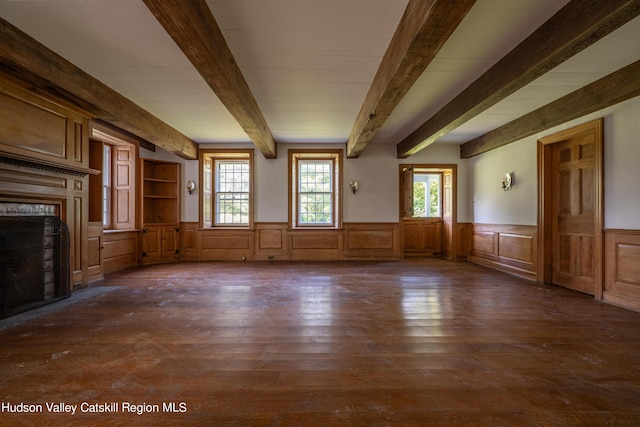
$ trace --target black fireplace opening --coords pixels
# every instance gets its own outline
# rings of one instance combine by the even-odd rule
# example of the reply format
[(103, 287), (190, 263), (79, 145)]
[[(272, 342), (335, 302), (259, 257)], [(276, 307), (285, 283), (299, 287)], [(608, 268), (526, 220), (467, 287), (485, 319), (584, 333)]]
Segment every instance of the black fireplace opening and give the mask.
[(69, 235), (68, 226), (56, 216), (6, 216), (0, 218), (0, 318), (5, 318), (70, 296), (70, 276)]

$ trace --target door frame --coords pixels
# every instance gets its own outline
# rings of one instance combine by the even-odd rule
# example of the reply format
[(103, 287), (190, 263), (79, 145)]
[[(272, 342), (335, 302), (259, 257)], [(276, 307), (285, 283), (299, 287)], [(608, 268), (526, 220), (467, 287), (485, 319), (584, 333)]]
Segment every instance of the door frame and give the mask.
[[(401, 236), (401, 253), (404, 254), (404, 244), (403, 213), (403, 169), (407, 168), (428, 169), (432, 169), (437, 172), (442, 173), (447, 170), (451, 171), (452, 180), (451, 185), (452, 189), (451, 200), (451, 233), (449, 240), (450, 253), (448, 259), (457, 260), (457, 243), (458, 239), (457, 220), (457, 164), (427, 164), (421, 163), (417, 164), (411, 163), (403, 163), (399, 165), (399, 224), (402, 229)], [(445, 242), (442, 238), (442, 246), (444, 251)], [(444, 233), (444, 223), (441, 231)], [(441, 185), (444, 189), (444, 180)], [(444, 193), (440, 196), (444, 197)]]
[(538, 267), (537, 276), (539, 282), (551, 284), (552, 280), (552, 264), (553, 260), (552, 247), (553, 240), (552, 231), (553, 214), (552, 209), (553, 180), (552, 173), (552, 145), (564, 141), (578, 134), (589, 132), (594, 132), (595, 150), (594, 185), (595, 189), (594, 202), (595, 244), (594, 297), (602, 301), (604, 285), (603, 279), (604, 259), (603, 245), (604, 235), (604, 205), (603, 146), (604, 142), (603, 119), (600, 118), (542, 138), (538, 139), (537, 153), (538, 165), (538, 251)]

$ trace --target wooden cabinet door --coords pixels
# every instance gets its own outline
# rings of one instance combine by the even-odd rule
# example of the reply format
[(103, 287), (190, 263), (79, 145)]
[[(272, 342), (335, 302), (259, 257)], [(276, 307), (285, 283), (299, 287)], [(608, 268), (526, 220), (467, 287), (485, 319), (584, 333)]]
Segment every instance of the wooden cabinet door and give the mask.
[(162, 236), (161, 227), (155, 226), (148, 226), (143, 229), (142, 236), (142, 263), (145, 264), (157, 262), (162, 258)]
[(179, 243), (179, 237), (178, 228), (173, 226), (168, 226), (166, 227), (162, 227), (162, 243), (161, 241), (162, 258), (170, 259), (172, 260), (176, 258), (178, 253)]

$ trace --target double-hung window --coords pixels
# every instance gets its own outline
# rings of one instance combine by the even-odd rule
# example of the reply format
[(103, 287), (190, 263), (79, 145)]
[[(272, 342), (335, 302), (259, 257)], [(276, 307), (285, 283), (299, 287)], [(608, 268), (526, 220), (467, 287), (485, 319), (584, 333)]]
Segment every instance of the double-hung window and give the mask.
[(297, 150), (289, 150), (289, 160), (291, 176), (290, 187), (290, 220), (292, 228), (301, 227), (322, 227), (339, 228), (341, 223), (341, 207), (340, 202), (342, 150), (325, 150), (319, 151)]
[(252, 190), (253, 186), (252, 179), (252, 150), (234, 151), (212, 151), (202, 150), (201, 154), (202, 178), (202, 210), (203, 226), (208, 227), (250, 227), (252, 223)]

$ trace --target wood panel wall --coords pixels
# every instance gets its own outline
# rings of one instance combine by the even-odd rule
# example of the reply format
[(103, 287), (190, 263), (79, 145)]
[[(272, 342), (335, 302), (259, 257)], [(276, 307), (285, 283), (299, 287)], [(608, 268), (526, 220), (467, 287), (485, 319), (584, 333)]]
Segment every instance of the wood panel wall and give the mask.
[(88, 222), (87, 254), (88, 281), (89, 283), (97, 280), (103, 279), (103, 226), (102, 222), (94, 222)]
[(640, 230), (610, 230), (605, 230), (605, 270), (604, 275), (605, 279), (603, 299), (606, 302), (640, 312)]
[(84, 172), (88, 167), (88, 118), (77, 112), (71, 110), (27, 91), (0, 76), (0, 151), (11, 154), (17, 158), (25, 159), (43, 164)]
[(483, 224), (473, 224), (471, 254), (468, 259), (475, 263), (483, 265), (525, 278), (532, 280), (537, 280), (537, 226)]
[(287, 223), (256, 223), (254, 229), (200, 229), (197, 223), (183, 223), (181, 227), (182, 233), (182, 255), (184, 260), (299, 260), (396, 260), (402, 257), (399, 225), (395, 223), (346, 223), (342, 229), (317, 229), (311, 230), (289, 229)]
[(456, 260), (467, 260), (471, 253), (472, 243), (473, 227), (473, 223), (457, 223), (456, 225), (457, 229), (456, 240), (455, 242), (456, 248), (455, 252)]
[(139, 250), (139, 230), (129, 230), (127, 231), (105, 231), (103, 237), (103, 272), (106, 274), (121, 270), (126, 268), (138, 266)]
[(0, 75), (0, 200), (18, 203), (56, 205), (56, 214), (68, 225), (70, 236), (70, 254), (71, 282), (74, 288), (83, 287), (88, 283), (89, 273), (87, 244), (89, 240), (88, 227), (88, 175), (95, 172), (88, 168), (88, 117), (28, 92)]

